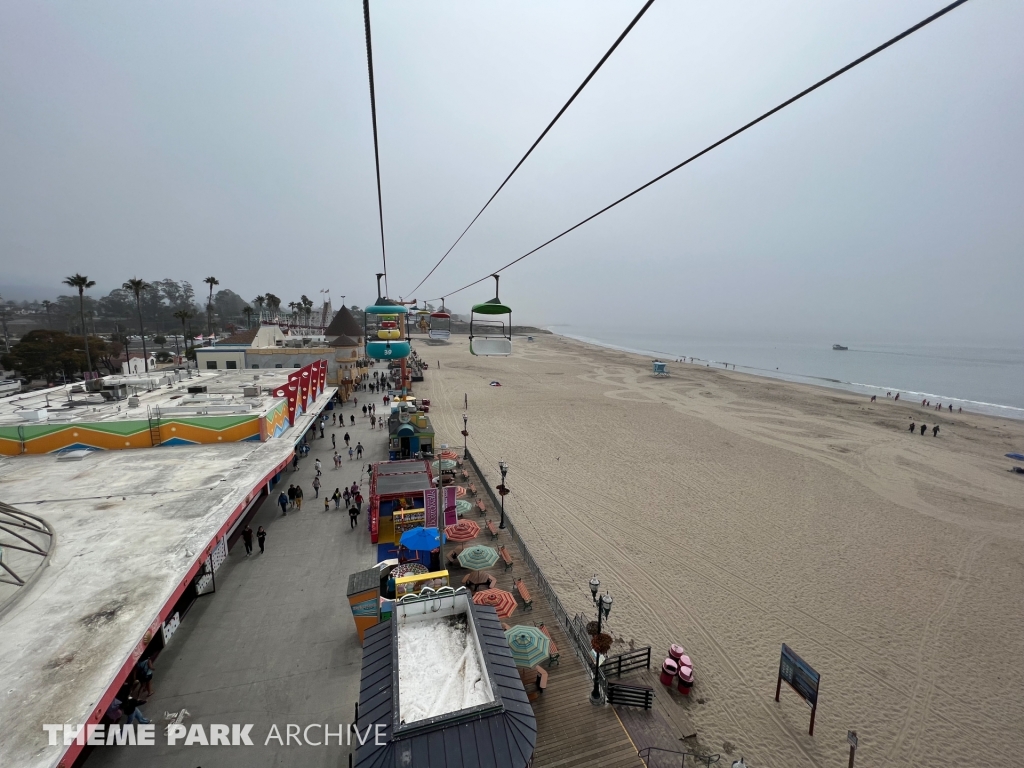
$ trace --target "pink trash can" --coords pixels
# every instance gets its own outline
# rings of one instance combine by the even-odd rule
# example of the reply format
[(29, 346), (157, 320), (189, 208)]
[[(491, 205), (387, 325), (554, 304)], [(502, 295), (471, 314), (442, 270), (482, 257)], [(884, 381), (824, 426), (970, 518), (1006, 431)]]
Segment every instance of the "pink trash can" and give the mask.
[(678, 684), (677, 689), (680, 694), (688, 696), (693, 684), (693, 679), (692, 668), (687, 666), (681, 666), (678, 670)]
[(670, 657), (678, 661), (680, 657), (684, 655), (685, 651), (683, 647), (677, 644), (671, 644), (669, 654), (670, 652)]
[(663, 664), (660, 675), (660, 682), (666, 686), (671, 686), (674, 678), (678, 670), (678, 666), (674, 660), (670, 658), (666, 658)]

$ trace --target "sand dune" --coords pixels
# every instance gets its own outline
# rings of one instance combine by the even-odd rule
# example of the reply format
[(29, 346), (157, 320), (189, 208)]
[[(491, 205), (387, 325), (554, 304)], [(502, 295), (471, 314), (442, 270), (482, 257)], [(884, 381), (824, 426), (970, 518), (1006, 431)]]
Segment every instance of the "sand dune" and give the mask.
[[(1024, 447), (1024, 424), (989, 417), (942, 415), (921, 408), (696, 366), (671, 364), (671, 379), (653, 379), (646, 359), (547, 335), (519, 344), (512, 359), (471, 357), (464, 338), (448, 346), (416, 345), (433, 367), (421, 392), (433, 400), (432, 416), (442, 441), (460, 446), (464, 395), (468, 395), (470, 447), (496, 483), (499, 456), (510, 462), (508, 510), (569, 608), (590, 609), (586, 581), (595, 570), (616, 599), (610, 622), (616, 639), (652, 645), (660, 655), (671, 641), (682, 643), (696, 660), (698, 679), (690, 709), (703, 743), (718, 752), (727, 741), (754, 766), (846, 766), (846, 729), (859, 730), (858, 765), (1015, 765), (1024, 753), (1024, 559), (1024, 479), (1010, 474), (1003, 453)], [(780, 647), (786, 641), (822, 674), (815, 736), (807, 736), (809, 709), (785, 687), (781, 703), (773, 702)], [(907, 433), (910, 418), (942, 427), (938, 438)]]

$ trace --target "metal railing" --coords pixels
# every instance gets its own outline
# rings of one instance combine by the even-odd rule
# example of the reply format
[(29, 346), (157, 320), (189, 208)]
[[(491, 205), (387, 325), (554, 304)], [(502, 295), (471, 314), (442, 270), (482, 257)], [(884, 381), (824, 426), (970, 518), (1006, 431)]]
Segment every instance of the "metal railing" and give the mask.
[[(668, 768), (669, 766), (681, 768), (686, 768), (688, 764), (686, 759), (688, 757), (694, 758), (689, 764), (694, 766), (701, 765), (709, 766), (719, 762), (721, 755), (703, 755), (695, 752), (671, 750), (654, 747), (646, 747), (638, 750), (638, 755), (648, 768)], [(651, 763), (652, 757), (656, 758), (656, 762)]]
[(647, 646), (643, 648), (608, 657), (603, 664), (603, 673), (607, 676), (613, 675), (620, 677), (625, 672), (643, 668), (650, 669), (651, 657), (651, 647)]
[[(551, 608), (552, 612), (571, 642), (577, 655), (593, 677), (594, 672), (590, 644), (590, 637), (585, 631), (586, 620), (577, 615), (571, 619), (568, 613), (543, 573), (528, 546), (516, 529), (507, 509), (504, 516), (506, 528), (512, 540), (519, 548), (522, 560), (530, 571)], [(485, 476), (468, 450), (465, 454), (465, 458), (475, 470), (495, 510), (501, 509), (501, 501), (489, 485)]]

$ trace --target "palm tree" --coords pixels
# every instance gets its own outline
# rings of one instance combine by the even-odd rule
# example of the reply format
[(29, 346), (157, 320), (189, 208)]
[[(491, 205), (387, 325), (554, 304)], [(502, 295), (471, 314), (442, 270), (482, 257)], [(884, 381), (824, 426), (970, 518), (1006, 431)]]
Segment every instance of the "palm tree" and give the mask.
[(152, 286), (142, 279), (133, 278), (123, 283), (122, 288), (133, 293), (136, 301), (138, 320), (143, 349), (144, 367), (145, 372), (148, 373), (148, 357), (141, 308), (141, 292), (149, 290)]
[(263, 307), (266, 302), (266, 296), (262, 295), (256, 296), (253, 302), (258, 306), (259, 314), (259, 318), (262, 322), (263, 317), (262, 313), (263, 311)]
[(88, 371), (92, 373), (91, 357), (89, 349), (88, 334), (86, 328), (84, 310), (84, 290), (92, 287), (97, 283), (86, 276), (77, 273), (64, 279), (62, 282), (70, 287), (77, 288), (80, 299), (80, 311), (87, 366)]
[(188, 310), (181, 309), (173, 313), (173, 316), (181, 322), (182, 326), (182, 334), (185, 345), (185, 352), (187, 357), (189, 337), (186, 333), (186, 321), (187, 321), (194, 317), (194, 313)]
[(51, 308), (53, 304), (50, 300), (45, 300), (41, 302), (47, 316), (47, 328), (50, 329), (51, 327)]
[(216, 277), (210, 276), (205, 278), (203, 282), (209, 285), (209, 297), (207, 309), (209, 334), (213, 334), (212, 328), (213, 306), (212, 299), (214, 286), (219, 285), (219, 281)]
[(243, 314), (247, 317), (247, 328), (251, 328), (251, 318), (254, 311), (250, 306), (246, 305), (242, 310)]
[(277, 318), (277, 313), (281, 305), (281, 299), (275, 295), (268, 292), (265, 296), (268, 307), (274, 314), (275, 321)]

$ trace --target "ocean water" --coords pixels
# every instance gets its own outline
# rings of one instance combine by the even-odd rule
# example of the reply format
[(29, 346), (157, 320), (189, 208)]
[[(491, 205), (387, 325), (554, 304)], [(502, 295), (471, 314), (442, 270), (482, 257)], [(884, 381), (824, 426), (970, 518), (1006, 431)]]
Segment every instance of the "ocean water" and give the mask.
[(889, 391), (911, 402), (925, 400), (979, 413), (1024, 420), (1024, 346), (972, 346), (905, 344), (833, 340), (849, 347), (848, 351), (833, 351), (831, 341), (688, 337), (685, 333), (647, 333), (569, 325), (549, 326), (552, 332), (598, 345), (660, 357), (668, 362), (687, 356), (719, 368), (726, 362), (740, 371), (797, 382), (808, 383), (884, 398)]

